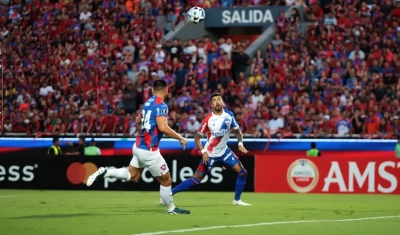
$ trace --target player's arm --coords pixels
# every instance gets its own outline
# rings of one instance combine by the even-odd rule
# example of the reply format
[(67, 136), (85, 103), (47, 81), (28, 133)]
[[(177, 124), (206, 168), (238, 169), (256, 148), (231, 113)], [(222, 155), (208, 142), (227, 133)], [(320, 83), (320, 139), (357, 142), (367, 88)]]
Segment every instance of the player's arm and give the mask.
[(168, 126), (167, 121), (167, 117), (163, 116), (159, 116), (155, 118), (157, 119), (156, 120), (158, 129), (166, 135), (172, 138), (179, 140), (184, 139), (180, 134), (176, 133), (173, 129)]
[(248, 150), (244, 147), (243, 142), (243, 134), (240, 129), (239, 125), (236, 120), (233, 113), (231, 112), (229, 112), (232, 118), (232, 121), (231, 126), (233, 129), (236, 136), (238, 140), (238, 147), (239, 151), (243, 152), (244, 153), (248, 153)]
[(238, 140), (239, 146), (241, 142), (242, 146), (243, 144), (243, 134), (240, 129), (241, 128), (237, 128), (232, 131), (235, 133), (235, 134)]
[(184, 137), (177, 133), (170, 127), (169, 127), (167, 122), (168, 112), (168, 106), (163, 103), (158, 105), (156, 109), (157, 111), (156, 116), (156, 120), (157, 128), (166, 135), (172, 138), (179, 140), (181, 145), (185, 149), (187, 142), (187, 141)]
[(208, 126), (208, 118), (204, 119), (206, 120), (203, 120), (202, 124), (197, 133), (195, 137), (195, 143), (197, 148), (201, 151), (203, 159), (203, 163), (206, 164), (207, 164), (208, 160), (209, 160), (209, 156), (207, 150), (203, 148), (203, 146), (201, 142), (201, 137), (203, 136), (209, 131)]
[(195, 137), (195, 142), (196, 146), (202, 153), (205, 152), (205, 151), (201, 142), (202, 134), (197, 133)]
[(142, 116), (140, 113), (136, 119), (136, 128), (139, 133), (139, 130), (141, 130), (142, 126)]

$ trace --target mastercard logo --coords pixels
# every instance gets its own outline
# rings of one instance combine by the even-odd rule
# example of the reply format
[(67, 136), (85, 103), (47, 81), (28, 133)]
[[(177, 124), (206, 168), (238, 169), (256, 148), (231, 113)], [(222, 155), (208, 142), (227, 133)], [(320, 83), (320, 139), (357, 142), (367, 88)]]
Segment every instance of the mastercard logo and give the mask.
[(90, 175), (97, 171), (97, 167), (94, 163), (90, 162), (83, 163), (75, 162), (70, 165), (67, 170), (67, 178), (70, 182), (71, 183), (77, 185), (82, 183), (86, 183), (87, 180)]

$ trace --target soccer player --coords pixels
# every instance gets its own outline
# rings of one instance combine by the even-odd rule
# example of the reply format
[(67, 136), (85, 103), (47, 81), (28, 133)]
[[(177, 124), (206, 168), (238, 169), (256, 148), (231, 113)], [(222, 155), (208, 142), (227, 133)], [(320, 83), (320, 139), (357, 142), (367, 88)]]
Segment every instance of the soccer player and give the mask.
[(111, 177), (125, 181), (138, 181), (145, 167), (147, 167), (152, 175), (160, 184), (160, 195), (164, 203), (167, 207), (166, 214), (190, 214), (190, 211), (179, 208), (174, 205), (171, 189), (172, 181), (167, 164), (162, 156), (158, 147), (162, 136), (164, 134), (180, 141), (181, 146), (185, 147), (187, 143), (186, 139), (171, 129), (167, 123), (168, 111), (168, 107), (163, 101), (168, 93), (168, 87), (166, 81), (162, 80), (156, 80), (153, 85), (153, 95), (144, 103), (141, 115), (136, 122), (139, 134), (133, 147), (133, 156), (128, 169), (124, 168), (106, 170), (104, 167), (101, 167), (87, 179), (87, 186), (91, 186), (98, 179)]
[[(241, 201), (241, 195), (245, 186), (247, 176), (247, 172), (236, 155), (231, 150), (227, 145), (230, 133), (230, 128), (233, 129), (239, 142), (238, 147), (241, 152), (246, 153), (248, 152), (243, 145), (243, 135), (237, 122), (232, 112), (223, 108), (224, 104), (222, 97), (219, 93), (213, 93), (210, 97), (212, 112), (204, 119), (200, 128), (195, 138), (196, 145), (203, 155), (203, 157), (195, 173), (191, 178), (184, 181), (172, 189), (173, 195), (182, 191), (187, 190), (196, 185), (198, 185), (211, 169), (218, 163), (228, 166), (238, 173), (236, 184), (236, 187), (233, 205), (250, 206), (250, 204)], [(201, 142), (201, 138), (204, 134), (207, 136), (207, 142), (204, 147)]]

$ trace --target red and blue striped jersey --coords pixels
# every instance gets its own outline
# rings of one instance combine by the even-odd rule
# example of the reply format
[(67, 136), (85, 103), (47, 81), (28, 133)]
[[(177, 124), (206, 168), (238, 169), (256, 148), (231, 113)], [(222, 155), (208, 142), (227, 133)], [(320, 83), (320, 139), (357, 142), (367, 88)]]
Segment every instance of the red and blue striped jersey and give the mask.
[(162, 116), (168, 117), (168, 107), (163, 101), (160, 97), (153, 95), (144, 103), (141, 115), (141, 130), (139, 130), (139, 134), (136, 140), (136, 145), (138, 148), (151, 151), (158, 150), (158, 147), (163, 134), (158, 128), (156, 120), (157, 117)]
[(208, 68), (207, 64), (200, 64), (202, 65), (198, 65), (195, 67), (196, 75), (197, 76), (196, 79), (199, 84), (199, 82), (201, 83), (206, 82), (207, 78)]

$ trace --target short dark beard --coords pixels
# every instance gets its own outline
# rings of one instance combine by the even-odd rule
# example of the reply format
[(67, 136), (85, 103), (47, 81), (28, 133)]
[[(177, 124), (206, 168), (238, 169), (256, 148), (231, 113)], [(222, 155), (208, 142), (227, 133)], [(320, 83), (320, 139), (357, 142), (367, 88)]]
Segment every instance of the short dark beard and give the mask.
[(218, 115), (222, 114), (223, 109), (221, 106), (220, 110), (217, 110), (217, 108), (212, 108), (213, 113), (217, 114)]

